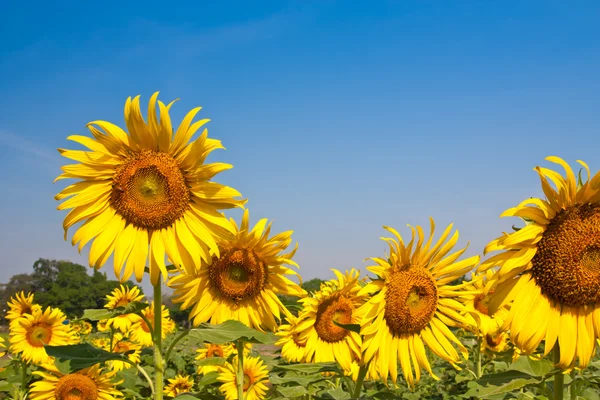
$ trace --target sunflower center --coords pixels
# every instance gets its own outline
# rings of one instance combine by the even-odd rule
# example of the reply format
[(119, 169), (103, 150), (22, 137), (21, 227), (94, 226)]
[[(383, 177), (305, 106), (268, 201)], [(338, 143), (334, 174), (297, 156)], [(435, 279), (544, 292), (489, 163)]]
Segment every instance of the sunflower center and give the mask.
[(115, 304), (115, 308), (119, 307), (123, 307), (127, 306), (130, 302), (128, 299), (124, 298), (122, 299), (121, 299)]
[(28, 330), (27, 335), (27, 339), (30, 344), (35, 347), (42, 347), (46, 344), (50, 344), (49, 343), (52, 337), (52, 327), (47, 324), (43, 323), (39, 323), (31, 326)]
[(493, 292), (494, 291), (490, 291), (487, 295), (477, 295), (474, 300), (474, 308), (482, 314), (490, 316), (489, 315), (489, 305), (490, 297)]
[(21, 315), (28, 314), (32, 314), (32, 310), (30, 306), (24, 306), (21, 311)]
[(140, 228), (155, 230), (164, 228), (171, 225), (182, 216), (189, 206), (190, 194), (185, 178), (176, 160), (168, 154), (145, 149), (129, 158), (116, 168), (113, 178), (113, 189), (110, 196), (110, 202), (116, 212), (128, 222)]
[(352, 314), (354, 307), (351, 301), (343, 295), (335, 294), (321, 302), (317, 309), (317, 313), (315, 323), (315, 329), (320, 339), (326, 342), (333, 343), (343, 340), (349, 333), (349, 331), (335, 324), (334, 321), (341, 324), (350, 324), (352, 320)]
[(206, 357), (208, 358), (213, 357), (223, 357), (224, 355), (222, 348), (216, 345), (212, 345), (208, 348)]
[(260, 294), (264, 288), (267, 280), (267, 268), (264, 263), (256, 254), (252, 249), (242, 248), (233, 248), (222, 254), (218, 260), (215, 256), (212, 263), (209, 267), (209, 277), (212, 287), (218, 291), (222, 296), (236, 302), (254, 298)]
[(576, 205), (561, 211), (555, 217), (548, 225), (539, 242), (536, 254), (532, 260), (532, 273), (537, 283), (542, 289), (543, 293), (562, 304), (575, 307), (600, 302), (600, 205), (586, 205)]
[(293, 341), (298, 347), (303, 348), (307, 345), (306, 344), (307, 340), (305, 338), (304, 340), (300, 339), (300, 336), (298, 332), (292, 332), (291, 337)]
[(487, 334), (485, 336), (486, 343), (489, 347), (494, 348), (496, 347), (502, 342), (503, 338), (502, 334), (499, 333), (495, 335)]
[(121, 341), (116, 344), (114, 349), (113, 352), (119, 353), (123, 353), (129, 351), (130, 349), (129, 345), (126, 343)]
[(416, 333), (420, 331), (430, 322), (437, 308), (437, 287), (431, 275), (422, 267), (409, 267), (396, 269), (391, 275), (388, 280), (385, 298), (385, 306), (384, 317), (391, 333), (396, 336)]
[(91, 378), (81, 374), (75, 373), (63, 376), (57, 383), (55, 389), (55, 398), (58, 400), (96, 400), (98, 397), (98, 391), (96, 383)]
[(244, 373), (243, 382), (243, 390), (246, 391), (250, 388), (253, 382), (252, 377), (246, 372)]

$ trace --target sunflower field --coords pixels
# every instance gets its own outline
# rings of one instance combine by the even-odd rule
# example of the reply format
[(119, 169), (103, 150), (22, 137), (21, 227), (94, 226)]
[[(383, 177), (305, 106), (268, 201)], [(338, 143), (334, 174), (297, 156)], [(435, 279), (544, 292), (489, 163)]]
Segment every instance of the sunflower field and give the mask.
[[(432, 217), (423, 226), (410, 226), (406, 235), (385, 225), (387, 252), (370, 256), (366, 275), (355, 269), (332, 269), (335, 277), (311, 292), (302, 288), (291, 231), (275, 232), (267, 218), (251, 224), (247, 202), (237, 190), (217, 183), (213, 179), (232, 165), (205, 161), (212, 151), (225, 148), (203, 128), (209, 119), (194, 120), (201, 107), (191, 110), (175, 129), (168, 114), (174, 102), (164, 105), (156, 93), (149, 99), (147, 119), (142, 116), (139, 97), (125, 101), (125, 129), (101, 119), (87, 124), (92, 136), (72, 135), (66, 138), (82, 146), (83, 150), (58, 149), (61, 155), (75, 163), (63, 166), (57, 180), (76, 179), (57, 194), (58, 210), (68, 210), (63, 223), (65, 241), (70, 227), (78, 226), (70, 240), (80, 251), (89, 243), (89, 265), (97, 270), (112, 262), (115, 276), (120, 282), (149, 280), (154, 289), (151, 299), (143, 295), (138, 286), (125, 284), (106, 294), (104, 309), (86, 309), (78, 318), (68, 319), (63, 309), (36, 304), (36, 293), (19, 292), (9, 300), (5, 317), (9, 322), (7, 338), (1, 337), (0, 392), (4, 398), (40, 400), (190, 399), (581, 399), (600, 400), (600, 254), (600, 173), (593, 174), (582, 160), (578, 174), (561, 157), (546, 157), (565, 172), (536, 166), (545, 198), (526, 198), (500, 216), (520, 218), (520, 223), (487, 244), (481, 256), (463, 257), (467, 248), (457, 248), (458, 232), (452, 225), (438, 229)], [(164, 285), (173, 291), (172, 301), (189, 312), (190, 330), (177, 325), (162, 301)], [(224, 209), (243, 208), (241, 222), (225, 216)]]

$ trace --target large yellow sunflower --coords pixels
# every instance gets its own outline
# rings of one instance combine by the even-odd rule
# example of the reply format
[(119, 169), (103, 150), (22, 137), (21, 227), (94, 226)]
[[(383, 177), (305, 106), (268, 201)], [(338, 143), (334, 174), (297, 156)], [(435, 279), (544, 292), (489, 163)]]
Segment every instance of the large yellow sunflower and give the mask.
[(148, 110), (148, 123), (143, 120), (138, 97), (126, 99), (125, 117), (128, 133), (112, 123), (104, 121), (93, 121), (87, 125), (94, 138), (74, 134), (66, 138), (87, 147), (88, 151), (58, 149), (62, 155), (79, 163), (62, 166), (63, 173), (55, 180), (72, 178), (80, 180), (61, 191), (55, 198), (61, 200), (73, 196), (58, 206), (59, 210), (72, 209), (66, 216), (63, 224), (66, 240), (68, 228), (81, 221), (86, 221), (73, 235), (72, 244), (79, 244), (79, 251), (94, 238), (89, 255), (89, 265), (99, 269), (114, 252), (114, 272), (121, 281), (126, 281), (134, 272), (137, 282), (141, 281), (148, 260), (152, 284), (157, 284), (160, 272), (166, 279), (165, 252), (177, 267), (199, 268), (201, 259), (206, 261), (219, 252), (215, 240), (230, 237), (234, 228), (218, 210), (244, 206), (245, 200), (235, 199), (241, 195), (234, 189), (210, 181), (217, 173), (232, 168), (229, 164), (219, 163), (205, 164), (206, 157), (214, 150), (223, 148), (220, 141), (208, 138), (206, 129), (195, 141), (187, 143), (208, 119), (192, 122), (200, 107), (194, 109), (187, 114), (174, 133), (168, 111), (173, 103), (165, 106), (160, 100), (157, 107), (158, 91), (150, 99)]
[[(149, 328), (145, 321), (141, 318), (133, 324), (130, 330), (130, 339), (135, 342), (136, 342), (145, 347), (149, 347), (153, 346), (153, 343), (151, 329), (154, 330), (154, 301), (152, 301), (151, 305), (142, 310), (142, 314), (146, 317), (152, 326)], [(161, 305), (161, 326), (167, 325), (170, 318), (168, 309), (163, 305)], [(164, 339), (167, 333), (164, 329), (161, 329), (162, 333), (161, 337)]]
[(292, 259), (296, 249), (286, 254), (281, 254), (290, 244), (293, 231), (283, 232), (269, 239), (271, 224), (267, 224), (267, 219), (260, 220), (253, 229), (249, 229), (249, 211), (245, 210), (240, 228), (231, 220), (235, 226), (236, 237), (231, 241), (219, 240), (220, 256), (215, 256), (210, 264), (203, 264), (201, 269), (191, 274), (186, 272), (177, 275), (170, 280), (169, 286), (174, 289), (173, 302), (182, 303), (181, 308), (186, 309), (193, 305), (190, 316), (196, 326), (203, 322), (209, 321), (215, 325), (228, 320), (237, 320), (252, 328), (273, 331), (277, 328), (277, 320), (281, 320), (280, 313), (290, 314), (276, 294), (302, 296), (304, 292), (299, 285), (289, 279), (284, 275), (299, 275), (283, 264), (298, 266)]
[[(594, 353), (595, 341), (600, 335), (600, 172), (591, 178), (589, 167), (583, 161), (577, 161), (587, 170), (587, 180), (578, 184), (570, 166), (559, 157), (546, 157), (548, 161), (561, 165), (566, 170), (566, 178), (553, 170), (541, 167), (534, 168), (539, 174), (545, 198), (530, 198), (505, 211), (501, 216), (517, 216), (526, 220), (526, 226), (513, 233), (505, 234), (489, 243), (484, 252), (502, 251), (484, 262), (480, 267), (481, 272), (493, 267), (500, 267), (497, 273), (498, 285), (489, 307), (495, 309), (513, 301), (503, 327), (510, 329), (510, 340), (525, 354), (534, 353), (541, 342), (545, 340), (544, 351), (546, 355), (558, 342), (560, 349), (559, 368), (568, 369), (575, 365), (578, 358), (580, 367), (585, 367)], [(550, 182), (554, 183), (556, 189), (551, 186)]]
[(446, 243), (452, 229), (452, 223), (444, 232), (439, 240), (433, 246), (434, 222), (431, 218), (431, 232), (429, 238), (424, 245), (425, 236), (421, 227), (412, 228), (412, 239), (406, 246), (401, 236), (394, 228), (384, 227), (396, 237), (383, 239), (389, 244), (390, 258), (371, 258), (378, 265), (366, 268), (377, 275), (376, 279), (366, 285), (359, 294), (371, 293), (372, 297), (358, 311), (363, 317), (361, 324), (361, 333), (364, 337), (363, 342), (364, 361), (374, 363), (379, 374), (385, 383), (389, 375), (395, 384), (397, 376), (397, 366), (399, 361), (406, 380), (410, 387), (419, 381), (422, 367), (436, 380), (426, 355), (425, 344), (435, 354), (456, 367), (461, 358), (451, 342), (457, 346), (465, 358), (469, 355), (467, 350), (447, 326), (463, 326), (469, 322), (459, 313), (464, 311), (464, 306), (455, 299), (461, 292), (449, 284), (474, 268), (479, 261), (479, 256), (474, 256), (461, 261), (456, 261), (465, 251), (467, 247), (448, 255), (458, 240), (457, 230)]
[[(129, 287), (121, 285), (120, 288), (116, 288), (105, 298), (109, 301), (104, 307), (110, 310), (114, 310), (118, 307), (123, 307), (134, 301), (142, 301), (144, 297), (137, 286)], [(107, 326), (118, 330), (124, 333), (128, 333), (133, 323), (134, 323), (141, 319), (138, 315), (131, 313), (121, 315), (111, 318), (107, 321)]]
[(333, 268), (336, 279), (331, 280), (322, 285), (320, 290), (311, 297), (305, 297), (299, 301), (303, 304), (303, 308), (299, 315), (300, 320), (296, 328), (299, 343), (305, 342), (304, 361), (309, 362), (338, 362), (345, 371), (350, 371), (354, 360), (360, 358), (362, 341), (359, 334), (334, 325), (334, 321), (343, 324), (357, 324), (362, 321), (357, 311), (366, 299), (366, 294), (357, 295), (361, 288), (359, 284), (359, 272), (353, 269), (343, 274)]
[(299, 333), (297, 329), (298, 325), (304, 321), (299, 318), (292, 315), (293, 316), (285, 317), (288, 323), (280, 325), (276, 335), (281, 337), (274, 345), (281, 347), (281, 355), (290, 362), (303, 362), (306, 351), (306, 339), (301, 340), (299, 337)]
[(103, 373), (98, 364), (89, 368), (73, 373), (65, 375), (53, 368), (51, 372), (36, 371), (32, 373), (39, 376), (43, 379), (33, 383), (30, 388), (28, 398), (32, 400), (61, 400), (66, 399), (73, 400), (77, 399), (86, 400), (113, 400), (123, 398), (123, 395), (116, 387), (117, 382), (114, 382), (114, 372)]
[(7, 302), (9, 309), (6, 314), (5, 318), (11, 322), (22, 316), (26, 314), (31, 314), (35, 311), (41, 309), (41, 306), (37, 304), (34, 304), (34, 294), (29, 292), (26, 296), (24, 291), (17, 293)]
[(68, 325), (63, 323), (66, 318), (62, 311), (56, 308), (48, 307), (43, 311), (39, 309), (30, 314), (25, 314), (11, 325), (10, 336), (11, 352), (14, 354), (20, 354), (25, 361), (35, 364), (42, 364), (51, 362), (52, 358), (48, 356), (43, 345), (50, 345), (55, 346), (73, 344), (73, 338)]
[[(268, 370), (261, 359), (257, 357), (244, 358), (243, 368), (244, 374), (244, 383), (243, 388), (244, 400), (260, 400), (265, 398), (268, 389), (265, 384), (269, 382), (268, 375)], [(236, 373), (238, 369), (237, 357), (234, 357), (231, 364), (229, 363), (223, 366), (219, 367), (218, 381), (222, 382), (220, 389), (228, 400), (234, 400), (238, 398), (237, 388)]]
[(191, 392), (194, 384), (194, 379), (190, 376), (178, 374), (173, 378), (168, 380), (168, 384), (164, 389), (164, 394), (171, 397), (175, 397), (182, 393)]

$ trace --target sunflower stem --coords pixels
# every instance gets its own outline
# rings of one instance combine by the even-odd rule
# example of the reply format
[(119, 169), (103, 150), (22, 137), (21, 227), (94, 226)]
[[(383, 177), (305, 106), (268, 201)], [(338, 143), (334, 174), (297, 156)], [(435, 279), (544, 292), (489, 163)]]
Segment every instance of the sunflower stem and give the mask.
[(135, 363), (130, 360), (126, 358), (123, 361), (137, 368), (139, 372), (143, 375), (149, 384), (150, 389), (153, 397), (155, 392), (154, 385), (151, 378), (150, 377), (146, 371), (139, 364)]
[(22, 385), (21, 389), (22, 399), (26, 398), (27, 388), (27, 364), (25, 361), (21, 360), (22, 372)]
[(364, 380), (365, 377), (368, 369), (368, 364), (364, 364), (366, 365), (361, 365), (359, 371), (354, 389), (354, 392), (352, 396), (354, 398), (359, 398), (361, 393)]
[(577, 389), (575, 383), (576, 376), (576, 372), (574, 368), (571, 373), (571, 377), (570, 390), (570, 397), (571, 399), (575, 399), (577, 395)]
[[(561, 369), (557, 374), (554, 375), (554, 400), (563, 400), (564, 384), (564, 376)], [(554, 346), (553, 353), (553, 360), (555, 365), (559, 364), (560, 360), (560, 350), (558, 340)]]
[(244, 370), (243, 366), (244, 350), (244, 343), (241, 339), (236, 341), (236, 345), (238, 358), (237, 378), (238, 400), (244, 400)]
[(167, 362), (168, 362), (171, 353), (176, 344), (182, 339), (189, 333), (189, 330), (184, 330), (181, 334), (174, 339), (167, 350), (164, 361)]
[(475, 348), (476, 365), (476, 376), (479, 380), (482, 376), (482, 358), (481, 349), (482, 337), (478, 335), (476, 349)]
[(160, 274), (157, 282), (154, 286), (154, 333), (153, 337), (154, 341), (154, 353), (155, 375), (155, 381), (154, 400), (163, 400), (163, 369), (162, 346), (162, 299)]
[(113, 347), (114, 333), (114, 329), (112, 325), (111, 324), (110, 331), (110, 337), (109, 346), (110, 352), (113, 352)]

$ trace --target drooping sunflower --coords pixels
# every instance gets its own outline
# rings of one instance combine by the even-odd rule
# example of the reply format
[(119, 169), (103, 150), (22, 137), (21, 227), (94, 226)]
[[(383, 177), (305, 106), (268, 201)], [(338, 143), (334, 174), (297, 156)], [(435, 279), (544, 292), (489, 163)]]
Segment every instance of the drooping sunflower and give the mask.
[(218, 324), (228, 320), (237, 320), (254, 329), (275, 331), (281, 313), (290, 314), (286, 307), (280, 301), (276, 294), (302, 296), (304, 292), (298, 284), (289, 279), (284, 275), (300, 275), (283, 265), (287, 264), (298, 267), (292, 258), (297, 248), (286, 254), (281, 253), (290, 245), (293, 231), (287, 231), (269, 238), (271, 223), (267, 224), (267, 219), (260, 220), (253, 229), (249, 229), (249, 211), (245, 210), (239, 230), (233, 218), (230, 222), (235, 226), (236, 236), (232, 241), (219, 240), (220, 256), (215, 256), (210, 264), (203, 264), (202, 268), (192, 274), (185, 272), (174, 276), (169, 282), (169, 286), (174, 289), (173, 302), (182, 303), (181, 308), (186, 309), (193, 305), (190, 318), (196, 326), (203, 322)]
[[(261, 359), (257, 357), (244, 358), (244, 380), (243, 391), (245, 400), (261, 400), (265, 398), (268, 389), (265, 384), (269, 382), (268, 374), (268, 370)], [(218, 381), (223, 383), (220, 387), (221, 392), (225, 395), (226, 400), (233, 400), (238, 399), (236, 375), (238, 368), (237, 357), (233, 357), (232, 364), (228, 363), (223, 366), (219, 367)]]
[(361, 289), (359, 282), (359, 271), (353, 269), (343, 274), (333, 268), (336, 278), (329, 281), (322, 285), (320, 290), (310, 297), (306, 297), (300, 300), (304, 308), (298, 313), (301, 320), (296, 327), (299, 343), (305, 342), (304, 361), (309, 362), (337, 362), (346, 371), (350, 371), (354, 360), (360, 358), (362, 341), (359, 334), (335, 325), (334, 321), (343, 324), (358, 324), (362, 320), (357, 311), (363, 304), (366, 299), (366, 294), (358, 294)]
[[(195, 360), (200, 361), (209, 358), (215, 357), (226, 358), (230, 356), (235, 348), (231, 343), (220, 345), (209, 343), (204, 343), (202, 347), (196, 349), (197, 357), (196, 355)], [(208, 365), (210, 366), (198, 366), (197, 373), (200, 374), (206, 374), (209, 372), (218, 370), (217, 366)]]
[(138, 96), (125, 102), (125, 120), (128, 132), (107, 121), (93, 121), (87, 125), (94, 138), (74, 134), (66, 138), (86, 147), (89, 151), (58, 149), (63, 156), (79, 163), (62, 166), (63, 173), (55, 180), (71, 178), (80, 180), (61, 191), (55, 198), (61, 200), (71, 197), (58, 206), (59, 210), (71, 209), (63, 223), (66, 241), (68, 228), (81, 221), (86, 221), (73, 235), (72, 244), (78, 244), (79, 251), (94, 238), (89, 255), (89, 265), (99, 269), (114, 252), (114, 272), (121, 281), (126, 281), (133, 273), (140, 283), (148, 260), (152, 284), (157, 284), (160, 272), (166, 280), (165, 253), (177, 267), (199, 268), (201, 259), (206, 261), (219, 252), (215, 240), (231, 237), (234, 228), (218, 210), (244, 206), (245, 200), (235, 199), (241, 196), (235, 189), (210, 181), (217, 173), (230, 169), (231, 165), (223, 163), (205, 164), (205, 159), (214, 149), (224, 149), (219, 140), (208, 138), (206, 129), (194, 142), (188, 143), (198, 130), (208, 119), (192, 122), (200, 107), (194, 109), (187, 114), (175, 132), (172, 128), (169, 111), (173, 102), (165, 106), (160, 100), (157, 104), (158, 91), (151, 97), (148, 108), (148, 122), (143, 120)]
[(5, 318), (11, 322), (24, 315), (25, 314), (31, 314), (35, 311), (41, 309), (40, 305), (34, 303), (34, 293), (27, 293), (27, 296), (23, 290), (22, 292), (16, 293), (7, 303), (9, 309), (6, 314)]
[(168, 379), (168, 383), (164, 389), (164, 394), (171, 397), (174, 397), (182, 393), (191, 392), (194, 385), (194, 381), (192, 377), (185, 375), (177, 374), (174, 378)]
[(570, 166), (562, 159), (552, 156), (545, 159), (564, 167), (567, 178), (553, 170), (541, 167), (535, 168), (540, 178), (545, 198), (530, 198), (505, 211), (501, 216), (515, 216), (523, 218), (528, 224), (516, 232), (505, 234), (489, 243), (485, 249), (485, 253), (501, 251), (480, 265), (481, 271), (500, 266), (497, 275), (498, 285), (489, 307), (495, 309), (513, 302), (503, 326), (510, 329), (510, 340), (525, 354), (532, 354), (543, 340), (545, 356), (558, 343), (560, 350), (559, 368), (566, 369), (575, 366), (577, 358), (579, 367), (585, 367), (594, 353), (595, 341), (600, 335), (600, 172), (591, 177), (589, 167), (582, 161), (578, 161), (588, 173), (585, 183), (579, 176), (579, 185)]
[(288, 323), (280, 325), (276, 335), (281, 337), (274, 345), (281, 347), (281, 355), (290, 362), (304, 362), (304, 360), (306, 349), (306, 339), (301, 340), (299, 337), (299, 333), (297, 329), (299, 323), (304, 322), (301, 319), (292, 315), (293, 316), (285, 317)]
[(394, 228), (384, 227), (396, 237), (383, 239), (389, 244), (390, 258), (371, 258), (377, 265), (366, 268), (378, 276), (363, 288), (359, 294), (371, 293), (372, 297), (358, 311), (363, 316), (360, 333), (364, 336), (362, 348), (365, 362), (372, 361), (384, 383), (390, 377), (395, 384), (397, 376), (397, 366), (399, 361), (405, 379), (410, 387), (420, 380), (421, 368), (425, 369), (433, 378), (438, 379), (433, 373), (426, 355), (425, 346), (429, 347), (432, 352), (457, 368), (461, 358), (452, 343), (456, 345), (464, 357), (468, 356), (467, 350), (448, 328), (467, 325), (468, 321), (460, 314), (465, 307), (455, 299), (461, 292), (449, 284), (474, 268), (479, 261), (479, 255), (457, 261), (467, 247), (448, 255), (458, 240), (457, 230), (447, 242), (452, 228), (451, 223), (437, 242), (433, 244), (435, 222), (430, 218), (431, 230), (429, 238), (424, 245), (425, 236), (422, 227), (412, 228), (412, 239), (406, 246), (401, 236)]
[(36, 371), (32, 373), (39, 376), (43, 379), (35, 382), (31, 385), (28, 398), (32, 400), (60, 400), (64, 399), (99, 400), (113, 400), (123, 398), (123, 395), (116, 387), (117, 382), (114, 381), (114, 372), (103, 373), (102, 369), (97, 364), (89, 368), (74, 373), (64, 374), (53, 368), (52, 372)]
[[(119, 307), (124, 307), (135, 301), (143, 301), (144, 297), (136, 285), (131, 288), (120, 284), (120, 288), (115, 288), (106, 298), (108, 301), (104, 307), (110, 310), (113, 310)], [(137, 314), (129, 313), (116, 316), (116, 317), (108, 319), (107, 326), (111, 327), (124, 333), (128, 333), (133, 323), (137, 322), (140, 318)]]
[[(143, 309), (142, 313), (148, 320), (152, 326), (150, 328), (142, 318), (133, 324), (130, 330), (130, 339), (135, 342), (145, 347), (151, 347), (153, 343), (151, 330), (154, 330), (154, 301), (152, 301), (151, 305)], [(170, 318), (168, 309), (163, 305), (161, 305), (161, 326), (165, 326)], [(166, 333), (164, 329), (161, 328), (163, 340), (166, 336)]]
[(66, 318), (62, 311), (56, 308), (48, 307), (43, 311), (40, 309), (36, 310), (31, 314), (25, 314), (11, 325), (10, 330), (10, 349), (13, 354), (20, 354), (25, 361), (38, 365), (52, 362), (52, 358), (45, 352), (44, 344), (55, 346), (73, 344), (73, 336), (68, 325), (63, 323)]

